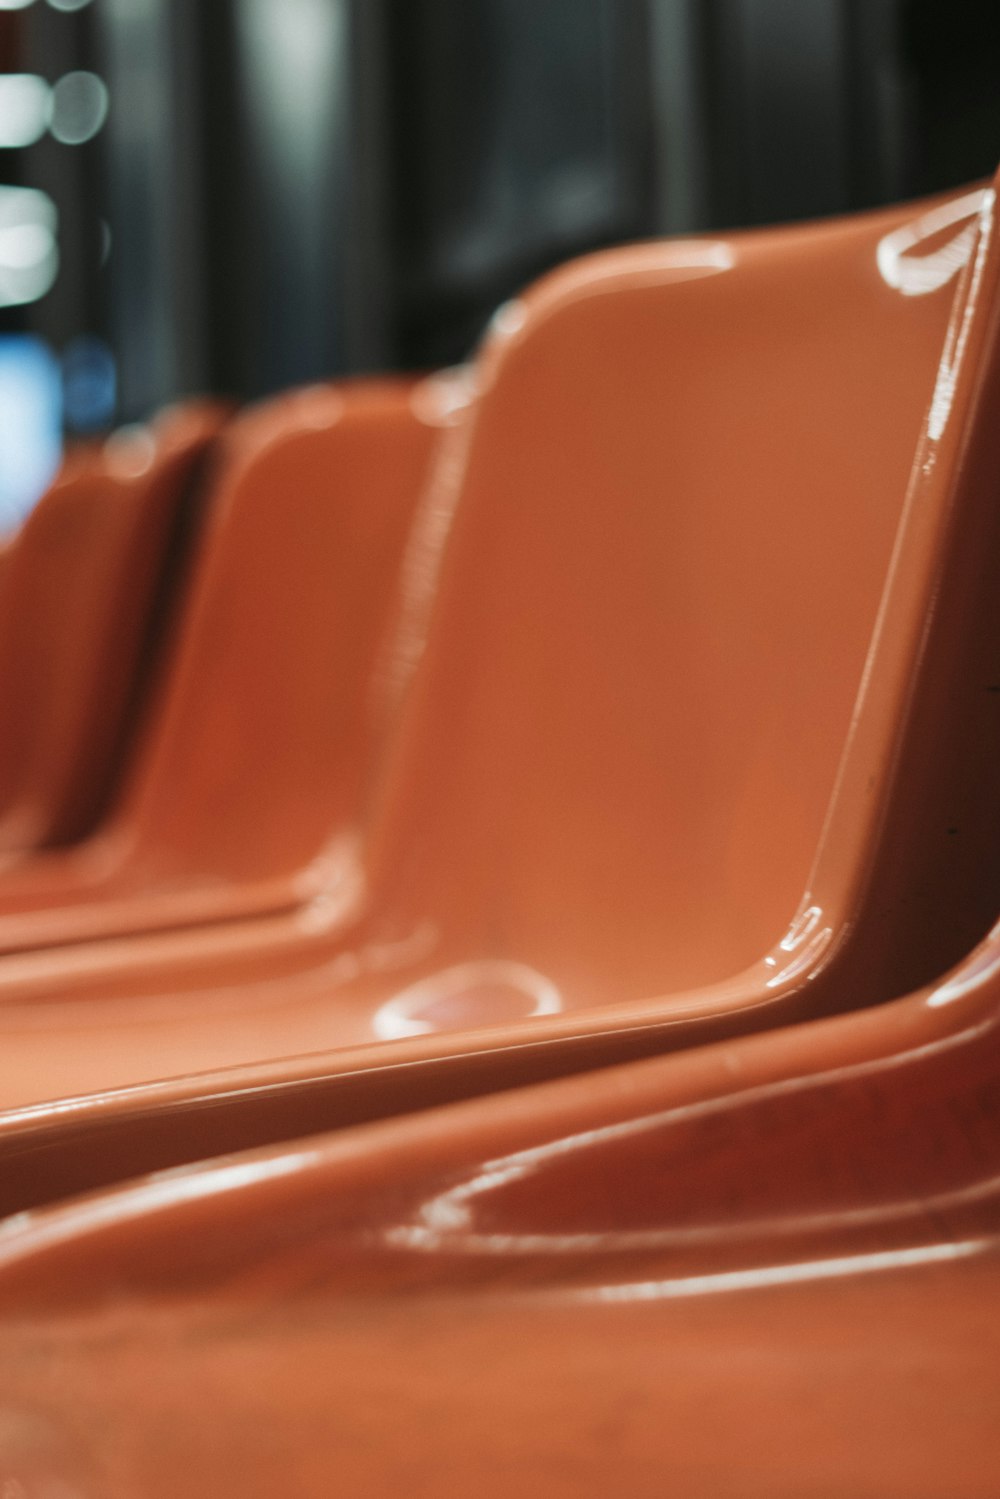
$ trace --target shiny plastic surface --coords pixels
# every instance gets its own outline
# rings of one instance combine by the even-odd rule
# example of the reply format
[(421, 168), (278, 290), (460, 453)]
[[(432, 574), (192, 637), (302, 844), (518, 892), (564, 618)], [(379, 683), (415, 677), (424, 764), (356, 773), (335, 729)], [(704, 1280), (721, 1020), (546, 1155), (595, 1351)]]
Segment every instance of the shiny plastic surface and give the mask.
[[(362, 841), (349, 906), (372, 944), (378, 891), (394, 892), (400, 912), (445, 892), (464, 924), (437, 927), (427, 952), (384, 945), (308, 984), (36, 1004), (34, 1041), (20, 1053), (29, 1006), (9, 1005), (3, 1015), (28, 1088), (135, 1065), (157, 1035), (161, 1066), (315, 1028), (338, 1005), (394, 1018), (397, 1039), (27, 1109), (0, 1117), (0, 1480), (20, 1495), (806, 1496), (990, 1499), (1000, 1490), (1000, 926), (952, 972), (889, 1005), (875, 1003), (906, 975), (934, 968), (995, 908), (999, 398), (997, 251), (986, 223), (902, 268), (909, 229), (882, 230), (878, 269), (912, 303), (946, 270), (960, 280), (872, 650), (810, 885), (810, 904), (772, 954), (771, 978), (752, 967), (729, 984), (643, 1001), (633, 998), (658, 936), (666, 961), (679, 950), (661, 909), (642, 924), (625, 905), (645, 894), (622, 871), (659, 871), (620, 779), (606, 801), (575, 786), (610, 754), (606, 720), (579, 767), (547, 727), (572, 714), (598, 665), (604, 691), (653, 699), (644, 717), (625, 715), (631, 736), (658, 719), (651, 680), (618, 686), (600, 585), (580, 586), (578, 572), (555, 582), (594, 628), (586, 650), (563, 653), (583, 682), (557, 682), (549, 643), (521, 605), (495, 620), (496, 590), (517, 599), (536, 552), (545, 553), (544, 517), (516, 487), (506, 489), (517, 532), (532, 536), (516, 567), (513, 538), (483, 500), (493, 478), (474, 464), (506, 355), (464, 437), (472, 447), (426, 639), (413, 599), (435, 581), (423, 535), (407, 576), (406, 638), (424, 645), (395, 761)], [(606, 1061), (616, 1048), (719, 1035), (728, 1024), (765, 1028), (672, 1055), (330, 1134), (308, 1132), (361, 1115), (429, 1104), (438, 1090), (505, 1086), (548, 1068)], [(614, 574), (623, 618), (644, 562), (661, 581), (664, 554), (600, 547), (591, 504), (580, 494), (579, 526), (592, 559)], [(462, 820), (488, 793), (496, 824), (473, 823), (491, 863), (439, 868)], [(55, 1206), (31, 1206), (141, 1170), (282, 1139)], [(586, 833), (618, 852), (599, 930)], [(471, 1014), (495, 1021), (505, 993), (532, 994), (539, 1013), (463, 1033)], [(410, 817), (422, 859), (401, 864), (405, 887), (392, 881), (394, 840), (387, 835)], [(281, 967), (263, 940), (281, 928), (248, 922), (242, 962)], [(481, 617), (454, 557), (465, 558), (482, 525)], [(307, 953), (337, 932), (315, 903), (293, 940)], [(540, 402), (539, 387), (514, 381), (510, 400), (524, 427)], [(437, 725), (442, 785), (416, 753)], [(515, 727), (490, 711), (498, 682), (502, 704), (528, 703)], [(825, 1009), (852, 1013), (767, 1030), (781, 1018)], [(476, 623), (438, 655), (443, 620)], [(425, 765), (430, 802), (421, 820), (414, 766)], [(494, 736), (494, 783), (474, 755)], [(74, 1048), (102, 1032), (110, 1060)], [(407, 1037), (398, 1028), (416, 1010), (430, 1033)], [(552, 810), (528, 772), (540, 757)], [(866, 512), (848, 514), (859, 551)], [(735, 607), (723, 642), (739, 645)]]
[(70, 455), (50, 489), (4, 549), (0, 589), (0, 701), (3, 705), (3, 731), (0, 735), (0, 868), (39, 847), (69, 843), (91, 831), (121, 775), (138, 704), (137, 680), (148, 686), (156, 665), (156, 612), (164, 588), (177, 580), (166, 576), (178, 527), (193, 507), (197, 475), (225, 413), (221, 406), (203, 401), (172, 409), (151, 426), (127, 429)]
[(269, 1307), (208, 1313), (177, 1305), (131, 1308), (101, 1322), (57, 1319), (3, 1336), (4, 1451), (7, 1473), (30, 1493), (58, 1480), (76, 1495), (169, 1496), (321, 1496), (346, 1489), (376, 1499), (405, 1493), (435, 1499), (469, 1491), (499, 1499), (516, 1490), (535, 1499), (602, 1499), (611, 1492), (635, 1499), (658, 1499), (667, 1489), (698, 1499), (841, 1499), (886, 1499), (994, 1499), (997, 1478), (996, 1335), (981, 1310), (997, 1289), (997, 1261), (986, 1255), (976, 1262), (881, 1269), (880, 1273), (648, 1303), (600, 1306), (540, 1295), (354, 1303), (315, 1296)]
[(375, 667), (405, 541), (437, 431), (432, 398), (421, 402), (411, 382), (387, 381), (301, 389), (238, 417), (225, 429), (209, 479), (210, 510), (162, 702), (138, 751), (116, 818), (90, 843), (42, 861), (0, 882), (0, 948), (28, 947), (200, 922), (299, 905), (321, 876), (309, 868), (346, 823), (355, 823), (379, 705), (371, 700)]
[[(128, 1095), (136, 1110), (207, 1094), (320, 1079), (370, 1108), (404, 1107), (498, 1083), (709, 1038), (835, 1007), (848, 979), (866, 1004), (933, 976), (966, 950), (995, 914), (989, 837), (997, 790), (985, 772), (996, 735), (992, 572), (999, 437), (983, 406), (995, 397), (996, 252), (991, 189), (923, 205), (826, 225), (612, 252), (565, 269), (501, 315), (476, 379), (481, 398), (442, 456), (410, 550), (397, 676), (417, 662), (400, 735), (365, 828), (330, 851), (325, 887), (292, 916), (198, 933), (7, 960), (0, 968), (3, 1100), (15, 1104), (243, 1063), (260, 1064)], [(971, 815), (959, 839), (944, 816), (956, 798)], [(115, 1097), (90, 1101), (99, 1118), (124, 1106)]]
[(6, 1417), (0, 1450), (18, 1481), (49, 1475), (82, 1485), (114, 1476), (132, 1492), (156, 1496), (184, 1471), (189, 1492), (265, 1493), (281, 1473), (310, 1493), (337, 1479), (368, 1493), (449, 1494), (458, 1479), (499, 1495), (512, 1479), (537, 1495), (607, 1493), (656, 1494), (671, 1486), (689, 1495), (994, 1495), (1000, 1479), (998, 1112), (1000, 930), (942, 984), (892, 1005), (514, 1093), (148, 1178), (118, 1191), (11, 1219), (0, 1231), (0, 1386)]

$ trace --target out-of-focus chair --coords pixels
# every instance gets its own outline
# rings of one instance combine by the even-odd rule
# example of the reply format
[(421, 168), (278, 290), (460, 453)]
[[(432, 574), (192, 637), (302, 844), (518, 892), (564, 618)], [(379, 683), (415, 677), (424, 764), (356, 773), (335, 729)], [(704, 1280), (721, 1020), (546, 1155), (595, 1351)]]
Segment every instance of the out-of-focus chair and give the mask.
[(70, 454), (53, 484), (5, 548), (0, 587), (0, 862), (8, 866), (40, 848), (73, 843), (92, 831), (117, 789), (142, 708), (156, 679), (172, 592), (180, 585), (184, 534), (191, 531), (198, 503), (198, 476), (226, 412), (220, 404), (193, 402), (171, 409), (148, 427), (131, 428)]
[(293, 392), (237, 417), (224, 431), (209, 481), (209, 508), (187, 606), (161, 701), (139, 748), (114, 818), (86, 843), (40, 860), (0, 882), (0, 945), (11, 948), (86, 940), (117, 932), (189, 925), (297, 906), (319, 880), (325, 847), (356, 820), (380, 711), (374, 688), (383, 630), (398, 588), (401, 555), (438, 433), (434, 386), (426, 396), (413, 381), (389, 380), (315, 387)]

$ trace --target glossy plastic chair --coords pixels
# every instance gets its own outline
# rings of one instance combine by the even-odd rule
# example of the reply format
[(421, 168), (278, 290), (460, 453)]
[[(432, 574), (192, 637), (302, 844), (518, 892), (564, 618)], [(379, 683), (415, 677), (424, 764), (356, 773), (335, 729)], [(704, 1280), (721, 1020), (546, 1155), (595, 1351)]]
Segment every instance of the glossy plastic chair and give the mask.
[[(289, 916), (207, 932), (14, 959), (2, 965), (3, 1097), (9, 1105), (177, 1075), (182, 1081), (128, 1094), (136, 1111), (248, 1086), (323, 1087), (330, 1110), (359, 1117), (821, 1012), (841, 1002), (845, 980), (867, 1004), (940, 972), (982, 933), (995, 911), (990, 849), (973, 833), (953, 840), (939, 817), (957, 795), (978, 815), (997, 801), (985, 754), (937, 708), (957, 697), (968, 729), (996, 734), (995, 703), (979, 676), (995, 636), (967, 606), (974, 593), (990, 618), (998, 436), (983, 406), (994, 398), (993, 324), (997, 303), (992, 191), (817, 227), (616, 251), (559, 272), (505, 315), (479, 375), (482, 402), (443, 460), (413, 545), (401, 661), (419, 658), (401, 734), (367, 833), (332, 858), (325, 893)], [(193, 1081), (181, 1075), (242, 1062), (258, 1064)]]
[(71, 843), (92, 830), (116, 789), (142, 706), (157, 675), (158, 657), (169, 616), (171, 593), (180, 586), (186, 536), (196, 520), (198, 475), (225, 414), (220, 404), (189, 403), (164, 413), (151, 427), (127, 429), (69, 455), (55, 481), (6, 548), (0, 587), (0, 699), (3, 705), (3, 730), (0, 734), (0, 861), (7, 866), (36, 848)]
[(529, 1499), (656, 1499), (667, 1490), (695, 1499), (801, 1499), (805, 1495), (859, 1499), (994, 1499), (998, 1473), (995, 1323), (982, 1316), (998, 1290), (995, 1262), (906, 1266), (854, 1278), (833, 1274), (815, 1284), (764, 1286), (634, 1304), (547, 1294), (349, 1300), (320, 1295), (210, 1309), (175, 1296), (120, 1308), (105, 1321), (56, 1316), (0, 1333), (4, 1471), (28, 1492), (118, 1493), (160, 1499), (179, 1489), (198, 1499), (267, 1499), (277, 1491), (312, 1497), (343, 1490), (379, 1499), (405, 1492), (420, 1499), (470, 1492), (501, 1499), (515, 1487)]
[[(509, 1492), (512, 1471), (528, 1494), (661, 1494), (665, 1484), (692, 1495), (882, 1494), (992, 1496), (1000, 1479), (997, 1360), (996, 1027), (1000, 941), (993, 940), (946, 982), (897, 1005), (354, 1132), (227, 1160), (10, 1223), (0, 1241), (2, 1457), (21, 1486), (112, 1484), (143, 1492), (271, 1493), (278, 1484), (322, 1493), (333, 1482), (367, 1493)], [(37, 1180), (55, 1132), (94, 1126), (94, 1117), (73, 1108), (22, 1118), (6, 1157), (25, 1181)], [(256, 1109), (296, 1104), (293, 1086), (253, 1092), (246, 1075), (227, 1100), (201, 1082), (184, 1121), (192, 1133), (242, 1110), (243, 1134)], [(963, 430), (963, 484), (983, 495), (992, 452), (975, 420)], [(962, 555), (991, 535), (985, 504), (964, 510)], [(988, 414), (997, 385), (985, 361), (974, 384)], [(943, 649), (959, 619), (944, 603)], [(114, 1150), (106, 1115), (94, 1138)]]
[(326, 843), (356, 819), (379, 706), (372, 692), (382, 632), (398, 587), (401, 554), (438, 432), (434, 389), (394, 380), (317, 387), (291, 393), (233, 420), (222, 437), (210, 482), (211, 504), (180, 635), (161, 703), (137, 754), (115, 818), (90, 842), (47, 858), (0, 882), (0, 946), (9, 948), (84, 940), (110, 933), (188, 925), (297, 906), (307, 897)]
[[(395, 1492), (405, 1471), (411, 1492), (436, 1494), (470, 1486), (500, 1495), (514, 1465), (522, 1488), (547, 1496), (615, 1493), (721, 1495), (868, 1494), (991, 1496), (999, 1484), (1000, 1306), (1000, 929), (946, 981), (887, 1007), (739, 1040), (270, 1150), (244, 1153), (10, 1220), (0, 1231), (0, 1369), (4, 1406), (34, 1415), (6, 1441), (13, 1476), (75, 1481), (123, 1472), (145, 1495), (185, 1470), (188, 1492), (244, 1493), (248, 1469), (264, 1491), (282, 1474), (300, 1487), (335, 1479), (373, 1496)], [(163, 1470), (162, 1421), (183, 1432)], [(8, 1149), (4, 1156), (31, 1192), (25, 1160)], [(248, 1437), (257, 1411), (268, 1440)]]

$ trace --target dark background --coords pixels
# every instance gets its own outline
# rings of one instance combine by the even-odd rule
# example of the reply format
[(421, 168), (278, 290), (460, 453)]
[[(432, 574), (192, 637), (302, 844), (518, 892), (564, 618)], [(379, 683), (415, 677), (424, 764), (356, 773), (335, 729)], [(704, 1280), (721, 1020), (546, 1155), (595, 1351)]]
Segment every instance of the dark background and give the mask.
[[(582, 251), (628, 239), (826, 215), (928, 192), (991, 173), (1000, 157), (1000, 3), (920, 0), (49, 0), (0, 0), (0, 73), (38, 75), (54, 86), (69, 73), (92, 73), (107, 87), (107, 116), (89, 139), (67, 144), (48, 130), (33, 144), (0, 149), (0, 290), (4, 258), (26, 253), (3, 216), (3, 185), (41, 191), (56, 208), (58, 267), (48, 291), (0, 308), (0, 403), (45, 368), (52, 430), (86, 431), (138, 418), (183, 393), (220, 390), (244, 399), (319, 377), (390, 368), (424, 368), (464, 358), (497, 304), (550, 265)], [(0, 507), (16, 453), (0, 415)]]

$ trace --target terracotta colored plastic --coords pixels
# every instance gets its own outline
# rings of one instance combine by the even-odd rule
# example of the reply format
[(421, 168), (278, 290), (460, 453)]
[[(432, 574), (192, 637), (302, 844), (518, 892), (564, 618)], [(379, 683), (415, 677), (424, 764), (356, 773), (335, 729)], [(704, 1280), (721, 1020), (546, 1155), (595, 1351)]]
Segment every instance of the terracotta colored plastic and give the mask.
[(0, 1458), (17, 1481), (116, 1482), (151, 1499), (184, 1477), (185, 1493), (264, 1494), (280, 1480), (305, 1494), (335, 1483), (369, 1495), (509, 1492), (512, 1470), (528, 1494), (855, 1495), (992, 1496), (1000, 1486), (1000, 1046), (1000, 930), (944, 984), (885, 1007), (390, 1122), (224, 1159), (10, 1221), (0, 1232)]
[[(890, 997), (943, 971), (984, 932), (996, 910), (995, 818), (997, 474), (994, 193), (985, 189), (953, 201), (799, 229), (615, 251), (565, 269), (505, 313), (479, 373), (479, 407), (442, 458), (411, 553), (401, 665), (419, 659), (401, 734), (367, 833), (332, 849), (324, 891), (291, 915), (197, 933), (12, 959), (1, 966), (2, 1097), (9, 1105), (177, 1076), (181, 1081), (129, 1095), (136, 1112), (249, 1086), (324, 1087), (330, 1110), (384, 1111), (758, 1027), (835, 1007), (848, 983), (862, 1003)], [(224, 1075), (182, 1076), (245, 1062)]]
[(370, 1499), (442, 1499), (461, 1492), (502, 1499), (514, 1488), (528, 1499), (660, 1499), (666, 1490), (693, 1499), (887, 1499), (994, 1499), (998, 1477), (996, 1321), (983, 1315), (998, 1293), (998, 1261), (986, 1255), (975, 1261), (894, 1270), (640, 1304), (603, 1305), (541, 1294), (352, 1301), (318, 1295), (210, 1313), (175, 1298), (121, 1309), (102, 1321), (52, 1318), (2, 1335), (3, 1471), (29, 1493), (69, 1492), (164, 1499), (180, 1490), (199, 1499), (265, 1499), (285, 1491), (311, 1499), (346, 1490)]
[(401, 555), (445, 407), (422, 387), (395, 380), (312, 388), (281, 397), (234, 420), (223, 435), (210, 481), (211, 503), (180, 637), (160, 706), (138, 754), (114, 820), (90, 842), (32, 865), (0, 883), (0, 946), (14, 948), (209, 921), (301, 905), (320, 879), (326, 842), (355, 820), (380, 705), (373, 701), (377, 657), (398, 579)]
[(122, 768), (140, 703), (155, 672), (157, 644), (165, 622), (168, 590), (177, 584), (180, 531), (191, 523), (197, 474), (224, 416), (223, 407), (205, 402), (174, 408), (149, 428), (128, 429), (70, 455), (50, 488), (6, 547), (0, 586), (0, 701), (3, 705), (3, 729), (0, 735), (0, 863), (8, 865), (33, 848), (71, 842), (90, 831), (109, 801)]
[[(142, 1494), (362, 1493), (575, 1495), (906, 1496), (992, 1499), (1000, 1486), (1000, 1234), (997, 1025), (1000, 1021), (1000, 930), (951, 976), (898, 1003), (396, 1121), (237, 1156), (10, 1221), (0, 1233), (0, 1476), (23, 1489)], [(893, 865), (919, 850), (942, 889), (956, 870), (970, 900), (990, 897), (970, 883), (978, 859), (942, 851), (997, 831), (967, 820), (985, 801), (988, 731), (973, 706), (996, 699), (995, 634), (981, 635), (996, 556), (994, 296), (984, 255), (980, 302), (965, 324), (966, 366), (950, 390), (952, 448), (924, 453), (934, 477), (954, 454), (951, 527), (939, 541), (936, 608), (865, 906), (899, 940)], [(302, 1132), (323, 1080), (313, 1070), (263, 1069), (161, 1089), (167, 1107), (142, 1114), (156, 1089), (6, 1117), (1, 1176), (9, 1209), (73, 1188), (74, 1149), (102, 1150), (124, 1175), (137, 1130), (170, 1154), (183, 1132), (200, 1153), (275, 1127)], [(857, 975), (902, 971), (957, 940), (958, 898), (937, 909), (919, 886), (908, 891), (910, 935), (925, 945), (818, 977), (844, 1009), (873, 999)], [(917, 806), (936, 829), (908, 844), (898, 827)], [(925, 742), (948, 694), (954, 713), (939, 741)], [(970, 755), (954, 747), (970, 723), (985, 731)], [(976, 629), (962, 623), (958, 583)]]

